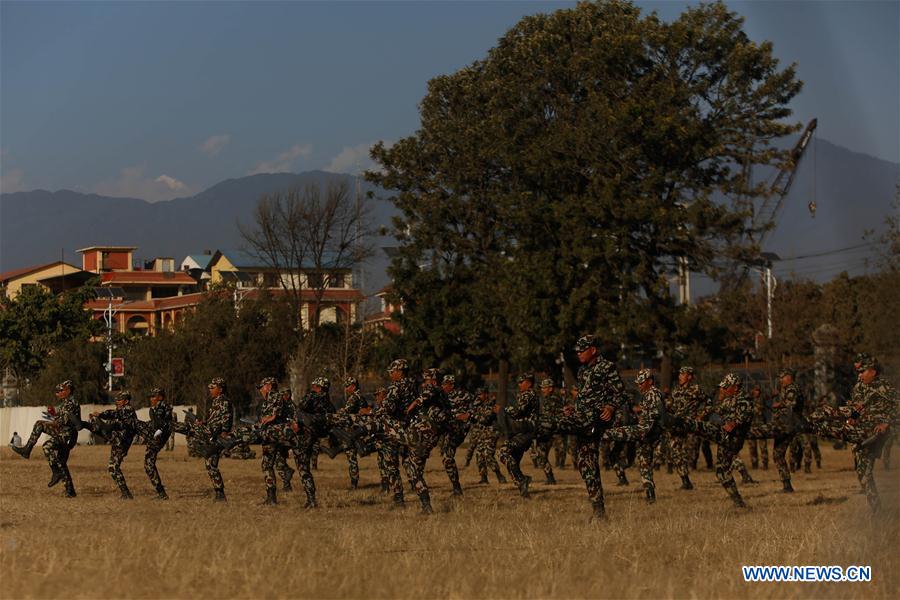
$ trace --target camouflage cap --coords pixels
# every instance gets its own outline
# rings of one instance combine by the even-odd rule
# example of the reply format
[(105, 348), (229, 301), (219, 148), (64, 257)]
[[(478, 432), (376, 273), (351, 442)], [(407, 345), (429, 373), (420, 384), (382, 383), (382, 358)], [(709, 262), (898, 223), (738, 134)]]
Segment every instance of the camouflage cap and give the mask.
[(575, 351), (579, 353), (586, 351), (590, 347), (597, 347), (597, 342), (594, 336), (590, 334), (585, 335), (578, 339), (575, 345)]
[(454, 375), (445, 375), (442, 380), (443, 385), (444, 384), (450, 384), (454, 385), (456, 384), (456, 380)]
[(652, 373), (649, 369), (640, 369), (636, 375), (635, 379), (635, 383), (639, 385), (649, 380), (653, 380), (654, 377)]
[(208, 388), (218, 387), (224, 390), (226, 385), (226, 383), (224, 379), (220, 377), (213, 377), (208, 384)]
[(544, 378), (540, 383), (540, 387), (543, 388), (551, 388), (555, 386), (553, 379), (549, 378)]
[(488, 390), (484, 387), (477, 387), (475, 391), (476, 396), (480, 396), (482, 394), (487, 394)]
[(292, 396), (292, 391), (289, 387), (281, 390), (281, 396), (284, 398), (291, 398)]
[(150, 389), (147, 395), (148, 397), (161, 396), (165, 396), (165, 393), (163, 389), (159, 387), (155, 387)]
[(855, 355), (853, 362), (854, 365), (859, 365), (863, 362), (871, 358), (869, 354), (864, 352), (860, 352)]
[(424, 379), (431, 380), (436, 380), (439, 376), (439, 370), (436, 368), (430, 368), (423, 370), (422, 374)]
[(324, 377), (318, 377), (313, 379), (311, 383), (312, 386), (318, 386), (324, 389), (330, 388), (330, 382), (328, 378)]
[(533, 373), (529, 372), (524, 372), (519, 374), (516, 380), (518, 384), (524, 381), (529, 381), (534, 382), (534, 377)]
[(351, 386), (355, 386), (358, 390), (359, 384), (358, 380), (354, 377), (350, 376), (347, 376), (344, 381), (344, 387), (346, 388)]
[(65, 390), (65, 389), (72, 390), (74, 389), (74, 383), (70, 380), (66, 380), (59, 383), (55, 386), (55, 391), (58, 392)]
[(679, 369), (679, 374), (684, 374), (693, 376), (695, 373), (694, 368), (690, 366), (684, 366)]
[(257, 385), (257, 390), (267, 385), (271, 385), (273, 389), (277, 389), (278, 385), (277, 379), (274, 377), (264, 377)]
[(116, 401), (123, 401), (130, 402), (132, 398), (131, 392), (122, 390), (118, 393), (115, 398)]
[(872, 356), (866, 355), (858, 364), (857, 372), (862, 372), (868, 369), (874, 369), (878, 370), (878, 364), (876, 359)]
[(734, 386), (738, 386), (740, 387), (742, 383), (740, 378), (734, 373), (727, 373), (720, 382), (718, 387), (722, 388), (726, 388)]
[(791, 376), (793, 379), (796, 375), (794, 369), (788, 367), (784, 367), (778, 371), (777, 377), (780, 379), (786, 376)]
[(399, 358), (401, 359), (396, 359), (389, 364), (388, 370), (389, 372), (394, 371), (403, 371), (405, 372), (409, 370), (409, 365), (407, 359)]

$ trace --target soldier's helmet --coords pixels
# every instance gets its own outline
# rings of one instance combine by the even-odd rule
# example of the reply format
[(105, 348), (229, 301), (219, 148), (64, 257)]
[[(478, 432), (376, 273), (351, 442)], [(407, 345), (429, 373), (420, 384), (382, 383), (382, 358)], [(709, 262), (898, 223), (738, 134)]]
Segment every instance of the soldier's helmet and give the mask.
[(520, 383), (524, 381), (529, 381), (534, 382), (534, 377), (533, 373), (529, 372), (524, 372), (519, 374), (517, 378), (517, 383)]
[(55, 386), (55, 391), (58, 392), (64, 391), (65, 389), (72, 390), (74, 389), (74, 383), (70, 380), (66, 380), (61, 382)]
[(439, 375), (439, 370), (436, 368), (428, 368), (423, 371), (423, 379), (430, 380), (434, 380), (438, 379)]
[(683, 366), (679, 369), (679, 373), (693, 376), (695, 373), (694, 368), (689, 366)]
[(540, 386), (542, 388), (552, 388), (554, 387), (554, 383), (553, 379), (549, 378), (545, 378), (541, 381)]
[(454, 385), (456, 384), (456, 380), (454, 375), (450, 374), (446, 375), (442, 378), (442, 384), (449, 384)]
[(120, 391), (116, 396), (115, 400), (118, 401), (130, 402), (132, 400), (132, 396), (130, 392), (126, 391)]
[(855, 355), (853, 362), (855, 367), (862, 364), (866, 360), (872, 358), (869, 354), (864, 352), (860, 352)]
[(261, 389), (263, 387), (267, 385), (271, 385), (273, 390), (277, 390), (278, 386), (277, 378), (273, 377), (264, 377), (257, 385), (257, 389)]
[(291, 399), (292, 397), (292, 391), (289, 387), (281, 390), (281, 394), (282, 398)]
[(635, 383), (639, 385), (649, 380), (653, 380), (653, 375), (650, 370), (645, 368), (646, 369), (640, 369), (636, 375), (635, 379)]
[(777, 375), (778, 379), (780, 379), (786, 376), (790, 376), (795, 379), (796, 375), (794, 369), (787, 367), (780, 369)]
[(406, 359), (399, 358), (391, 362), (388, 368), (388, 372), (397, 371), (408, 372), (409, 368), (409, 365)]
[(226, 383), (224, 379), (220, 377), (213, 377), (210, 381), (207, 388), (219, 387), (224, 392), (226, 388)]
[(727, 388), (735, 385), (739, 387), (743, 384), (741, 380), (735, 373), (727, 373), (720, 382), (718, 387), (723, 388)]
[(865, 355), (858, 364), (857, 372), (861, 373), (871, 368), (872, 369), (879, 370), (879, 366), (877, 361), (873, 356)]
[(150, 389), (147, 395), (148, 397), (161, 396), (165, 396), (165, 393), (163, 389), (159, 387), (155, 387)]
[(354, 377), (350, 376), (347, 376), (344, 381), (344, 387), (346, 388), (351, 386), (355, 386), (358, 390), (360, 388), (358, 380)]
[(578, 339), (575, 345), (575, 352), (580, 353), (585, 351), (591, 347), (597, 347), (597, 342), (594, 336), (590, 334), (587, 334)]
[(322, 377), (318, 377), (312, 380), (311, 385), (320, 387), (324, 390), (328, 390), (330, 387), (330, 382), (328, 378)]

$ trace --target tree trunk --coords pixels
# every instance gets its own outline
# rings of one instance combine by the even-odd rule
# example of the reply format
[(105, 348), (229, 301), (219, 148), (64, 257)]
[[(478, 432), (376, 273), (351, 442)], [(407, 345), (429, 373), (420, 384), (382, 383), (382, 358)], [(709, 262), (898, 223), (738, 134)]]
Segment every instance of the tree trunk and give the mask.
[(667, 387), (671, 389), (672, 379), (672, 359), (671, 354), (668, 350), (664, 350), (662, 356), (658, 384), (660, 389), (667, 388)]
[(499, 360), (498, 377), (498, 389), (497, 394), (498, 404), (501, 406), (506, 406), (507, 404), (508, 382), (509, 372), (509, 361), (505, 358)]

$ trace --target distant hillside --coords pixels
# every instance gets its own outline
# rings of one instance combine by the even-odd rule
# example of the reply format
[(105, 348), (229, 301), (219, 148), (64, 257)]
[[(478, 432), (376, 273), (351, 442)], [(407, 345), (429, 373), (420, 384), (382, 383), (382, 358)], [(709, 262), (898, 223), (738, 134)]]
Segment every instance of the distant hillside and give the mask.
[[(68, 261), (79, 260), (74, 249), (97, 244), (136, 245), (136, 257), (172, 256), (179, 260), (186, 255), (214, 249), (242, 246), (236, 223), (250, 223), (254, 207), (260, 195), (298, 185), (344, 181), (354, 190), (355, 181), (352, 176), (317, 171), (298, 174), (264, 174), (223, 181), (194, 196), (154, 203), (132, 198), (112, 198), (63, 190), (54, 192), (40, 190), (0, 195), (0, 271), (58, 260), (62, 248)], [(900, 177), (900, 165), (850, 151), (820, 139), (813, 139), (766, 249), (786, 258), (859, 245), (866, 229), (882, 230)], [(811, 259), (784, 262), (776, 267), (779, 276), (799, 275), (825, 281), (845, 268), (853, 274), (863, 273), (873, 250), (869, 247)], [(371, 293), (385, 284), (387, 257), (380, 250), (367, 267), (364, 288)], [(376, 225), (388, 225), (396, 211), (389, 201), (375, 200), (372, 213)], [(810, 216), (806, 206), (814, 194), (818, 209), (814, 219)], [(390, 241), (378, 238), (376, 245), (390, 245)], [(374, 188), (362, 183), (363, 193)], [(387, 194), (375, 191), (380, 198)]]
[[(0, 271), (58, 260), (63, 249), (68, 260), (80, 265), (80, 256), (74, 252), (78, 248), (102, 244), (138, 246), (135, 258), (149, 259), (158, 256), (171, 256), (179, 261), (187, 255), (220, 248), (235, 248), (243, 245), (236, 223), (251, 224), (255, 204), (261, 195), (298, 186), (317, 184), (324, 186), (333, 181), (345, 181), (353, 194), (355, 190), (355, 179), (349, 175), (313, 171), (300, 174), (262, 174), (223, 181), (194, 196), (153, 203), (133, 198), (113, 198), (64, 190), (53, 192), (39, 190), (0, 195)], [(368, 265), (364, 288), (375, 291), (386, 283), (385, 268), (388, 260), (380, 249)], [(395, 209), (389, 202), (377, 198), (372, 205), (372, 215), (376, 225), (388, 224)], [(374, 188), (362, 181), (361, 188), (363, 195)], [(380, 246), (389, 242), (379, 238), (374, 242)]]

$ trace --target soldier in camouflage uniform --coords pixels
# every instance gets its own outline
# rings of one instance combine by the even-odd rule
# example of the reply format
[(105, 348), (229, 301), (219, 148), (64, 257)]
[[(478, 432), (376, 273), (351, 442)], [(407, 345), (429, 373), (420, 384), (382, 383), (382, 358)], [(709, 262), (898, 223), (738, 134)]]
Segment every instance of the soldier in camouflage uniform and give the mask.
[[(533, 440), (533, 436), (524, 436), (516, 434), (510, 434), (500, 447), (500, 462), (506, 466), (509, 473), (519, 489), (520, 495), (525, 498), (529, 497), (529, 485), (532, 477), (523, 474), (520, 467), (521, 459)], [(533, 429), (540, 416), (538, 401), (533, 389), (534, 383), (534, 376), (530, 373), (522, 373), (517, 379), (519, 392), (514, 405), (502, 408), (505, 412), (505, 416), (516, 421), (523, 421), (531, 423)]]
[[(679, 371), (677, 384), (671, 395), (667, 411), (671, 415), (684, 419), (695, 419), (701, 412), (707, 404), (707, 399), (696, 382), (694, 370), (691, 366), (682, 366)], [(696, 442), (694, 434), (683, 431), (670, 431), (673, 460), (676, 470), (682, 481), (681, 489), (690, 490), (694, 488), (689, 476), (689, 472), (692, 459), (691, 453)]]
[(166, 445), (173, 432), (173, 425), (174, 417), (172, 407), (167, 400), (164, 391), (158, 387), (150, 390), (148, 394), (150, 405), (149, 422), (139, 422), (139, 427), (146, 443), (144, 462), (144, 469), (160, 500), (167, 500), (168, 496), (162, 482), (156, 465), (158, 454)]
[(794, 381), (795, 372), (791, 369), (786, 368), (779, 371), (778, 376), (780, 389), (778, 397), (772, 404), (772, 418), (769, 424), (751, 427), (750, 437), (757, 438), (774, 437), (773, 459), (783, 484), (783, 492), (791, 494), (794, 490), (792, 486), (790, 473), (785, 456), (795, 436), (797, 418), (803, 415), (804, 399), (801, 391)]
[(648, 503), (654, 503), (656, 499), (655, 488), (653, 477), (653, 457), (654, 449), (662, 431), (660, 420), (662, 415), (663, 407), (662, 395), (656, 386), (652, 373), (647, 369), (641, 369), (638, 373), (635, 380), (641, 394), (641, 402), (636, 409), (638, 419), (636, 424), (616, 427), (607, 430), (603, 435), (602, 440), (627, 441), (637, 442), (637, 453), (639, 470)]
[(289, 423), (285, 418), (284, 397), (278, 390), (277, 380), (273, 377), (266, 377), (259, 382), (257, 388), (263, 400), (259, 422), (259, 437), (262, 442), (262, 455), (261, 468), (263, 472), (266, 490), (266, 498), (263, 504), (272, 505), (277, 504), (277, 484), (275, 466), (281, 447), (287, 448), (292, 442), (292, 436), (286, 439), (284, 433), (288, 428), (278, 427)]
[[(287, 460), (290, 453), (290, 448), (284, 445), (278, 444), (276, 449), (274, 469), (282, 482), (282, 491), (288, 492), (293, 490), (292, 483), (292, 478), (295, 472), (289, 465)], [(291, 388), (285, 388), (281, 390), (282, 398), (282, 409), (281, 422), (288, 423), (296, 420), (296, 407), (293, 401)]]
[(115, 398), (115, 408), (91, 414), (91, 423), (86, 427), (94, 432), (101, 432), (108, 440), (110, 444), (110, 456), (108, 464), (108, 470), (111, 477), (119, 488), (122, 499), (133, 499), (121, 469), (121, 464), (127, 455), (135, 437), (139, 432), (139, 422), (135, 411), (131, 403), (132, 395), (127, 391), (120, 391)]
[[(545, 416), (549, 419), (557, 419), (562, 416), (564, 403), (562, 397), (556, 392), (553, 380), (549, 378), (541, 380), (540, 391), (540, 416)], [(543, 469), (545, 476), (545, 483), (549, 485), (556, 485), (556, 479), (549, 458), (551, 446), (561, 445), (562, 436), (554, 436), (549, 440), (536, 440), (534, 446), (537, 450), (537, 466)], [(560, 452), (558, 447), (557, 452), (557, 463)]]
[[(226, 381), (220, 377), (214, 377), (207, 386), (211, 402), (207, 412), (207, 417), (205, 421), (198, 420), (191, 423), (174, 423), (175, 431), (195, 440), (195, 443), (215, 444), (219, 438), (228, 434), (233, 427), (234, 415), (234, 409), (226, 393)], [(222, 450), (217, 448), (205, 458), (205, 465), (215, 493), (214, 502), (226, 502), (223, 480), (218, 466)]]
[(451, 483), (453, 496), (458, 496), (462, 495), (458, 469), (455, 459), (456, 451), (466, 438), (470, 430), (471, 416), (473, 409), (473, 396), (463, 389), (456, 387), (456, 381), (454, 375), (447, 375), (442, 378), (441, 387), (448, 400), (450, 409), (450, 418), (447, 424), (447, 430), (441, 439), (440, 446), (443, 466)]
[[(344, 383), (345, 391), (347, 395), (347, 399), (344, 405), (335, 414), (341, 417), (360, 414), (361, 411), (367, 410), (368, 406), (361, 394), (358, 380), (353, 377), (347, 377)], [(356, 449), (352, 447), (346, 447), (345, 452), (348, 460), (350, 484), (352, 490), (358, 488), (359, 474), (358, 455)], [(351, 423), (350, 419), (346, 419), (346, 426), (349, 427)]]
[[(768, 410), (766, 403), (759, 385), (754, 385), (751, 391), (751, 400), (753, 407), (753, 417), (751, 430), (754, 430), (765, 426), (767, 422), (766, 418)], [(766, 438), (753, 438), (747, 440), (751, 461), (751, 465), (753, 469), (758, 469), (760, 462), (760, 456), (762, 459), (762, 469), (768, 470), (768, 450)]]
[(55, 386), (55, 394), (59, 404), (55, 407), (48, 407), (46, 420), (37, 421), (24, 447), (10, 446), (13, 451), (27, 459), (42, 433), (50, 437), (43, 445), (42, 449), (48, 461), (52, 474), (48, 487), (52, 487), (61, 481), (65, 481), (65, 497), (76, 497), (73, 481), (67, 465), (68, 458), (72, 448), (77, 444), (78, 429), (81, 422), (80, 415), (80, 405), (74, 394), (74, 385), (69, 379)]
[(336, 410), (329, 397), (330, 381), (324, 377), (318, 377), (312, 381), (309, 392), (304, 397), (298, 408), (299, 413), (303, 413), (317, 417), (316, 423), (312, 425), (305, 424), (300, 439), (299, 446), (294, 448), (294, 457), (307, 498), (305, 508), (310, 509), (317, 507), (316, 490), (314, 479), (311, 472), (313, 457), (318, 454), (317, 445), (320, 438), (328, 435), (328, 420)]
[(500, 437), (494, 426), (498, 409), (492, 401), (490, 396), (485, 388), (480, 388), (477, 392), (474, 410), (472, 430), (469, 443), (475, 448), (475, 460), (481, 478), (479, 483), (484, 484), (488, 483), (488, 469), (493, 471), (499, 483), (506, 483), (507, 479), (503, 476), (496, 459), (497, 443)]
[[(407, 407), (412, 404), (417, 394), (415, 383), (409, 376), (409, 365), (405, 359), (396, 359), (389, 365), (388, 372), (390, 383), (383, 401), (379, 405), (371, 418), (376, 419), (390, 419), (401, 422), (405, 417)], [(403, 483), (400, 473), (400, 444), (388, 438), (381, 438), (380, 443), (382, 447), (390, 488), (393, 492), (393, 504), (396, 509), (402, 507), (404, 502)]]
[(733, 373), (727, 373), (719, 384), (719, 400), (713, 407), (715, 413), (707, 415), (709, 420), (683, 420), (690, 430), (717, 443), (716, 464), (716, 476), (736, 506), (740, 508), (746, 508), (746, 504), (740, 494), (732, 475), (732, 470), (752, 421), (752, 407), (748, 398), (742, 390), (742, 382), (738, 376)]
[(626, 391), (614, 364), (601, 356), (596, 339), (591, 335), (585, 335), (576, 342), (575, 349), (582, 366), (578, 374), (578, 393), (573, 407), (566, 406), (563, 416), (558, 419), (542, 419), (538, 431), (540, 436), (569, 433), (577, 436), (577, 448), (576, 465), (586, 485), (593, 512), (593, 519), (601, 520), (606, 518), (605, 504), (600, 476), (599, 453), (600, 436), (612, 423), (616, 412), (626, 410)]
[(854, 386), (849, 405), (838, 409), (825, 407), (814, 412), (810, 420), (813, 431), (821, 435), (854, 444), (853, 449), (857, 474), (866, 495), (868, 505), (873, 512), (880, 511), (881, 505), (873, 475), (874, 463), (880, 455), (891, 429), (898, 426), (897, 392), (889, 383), (880, 377), (880, 368), (873, 357), (863, 356), (858, 364), (858, 383)]

